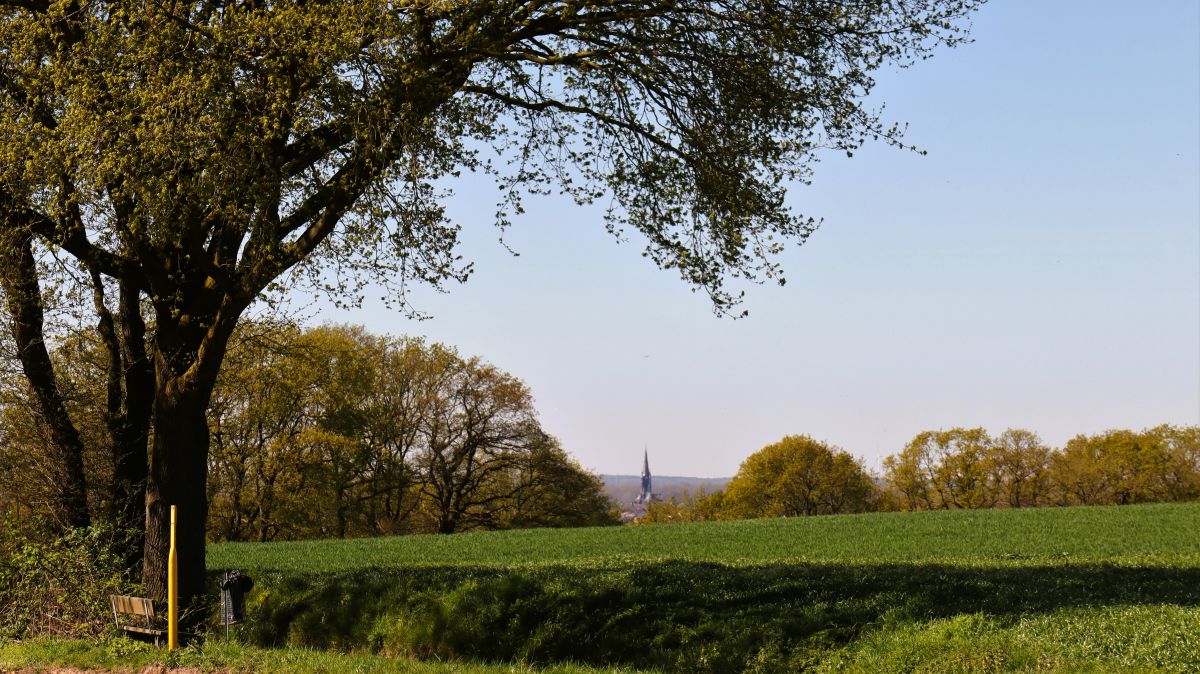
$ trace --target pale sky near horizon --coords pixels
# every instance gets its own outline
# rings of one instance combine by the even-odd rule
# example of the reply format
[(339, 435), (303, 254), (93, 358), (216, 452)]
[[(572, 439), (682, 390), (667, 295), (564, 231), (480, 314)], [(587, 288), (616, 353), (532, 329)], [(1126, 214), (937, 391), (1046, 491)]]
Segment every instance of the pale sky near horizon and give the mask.
[(464, 178), (448, 207), (464, 227), (462, 253), (477, 269), (468, 283), (441, 294), (419, 289), (412, 299), (435, 318), (416, 323), (374, 302), (350, 311), (322, 306), (311, 322), (354, 322), (378, 332), (427, 336), (483, 358), (523, 379), (532, 389), (543, 424), (584, 467), (604, 473), (637, 474), (645, 446), (656, 475), (731, 476), (745, 456), (789, 434), (809, 434), (863, 457), (872, 468), (922, 430), (960, 426), (1027, 427), (1055, 446), (1078, 433), (1200, 422), (1200, 2), (1175, 0), (1148, 3), (1014, 0), (988, 4), (974, 17), (974, 42), (907, 69), (879, 73), (875, 101), (887, 103), (886, 117), (909, 123), (907, 140), (928, 151), (927, 157), (880, 146), (866, 148), (851, 159), (830, 154), (817, 167), (813, 185), (793, 187), (788, 198), (796, 209), (824, 220), (808, 242), (784, 255), (788, 285), (754, 287), (747, 296), (748, 319), (714, 318), (705, 298), (642, 258), (637, 241), (619, 244), (603, 231), (600, 211), (552, 198), (532, 200), (505, 238), (520, 258), (500, 247), (490, 221), (496, 194), (483, 179)]

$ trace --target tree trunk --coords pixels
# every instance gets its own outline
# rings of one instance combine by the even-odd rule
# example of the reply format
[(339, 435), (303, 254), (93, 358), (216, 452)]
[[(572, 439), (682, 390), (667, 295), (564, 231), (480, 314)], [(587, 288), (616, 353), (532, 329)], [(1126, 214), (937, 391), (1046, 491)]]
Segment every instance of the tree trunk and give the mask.
[(120, 284), (119, 309), (116, 322), (105, 304), (103, 283), (99, 273), (93, 271), (94, 299), (99, 320), (98, 329), (108, 356), (107, 377), (106, 425), (109, 433), (110, 453), (113, 469), (110, 491), (110, 519), (128, 538), (123, 539), (123, 554), (128, 570), (140, 574), (143, 562), (145, 511), (145, 491), (148, 474), (147, 444), (154, 389), (153, 370), (145, 350), (145, 326), (141, 313), (139, 292), (125, 281)]
[(153, 412), (155, 432), (150, 455), (149, 477), (146, 493), (146, 534), (144, 554), (143, 581), (149, 594), (158, 601), (167, 598), (170, 537), (170, 509), (173, 504), (177, 510), (176, 544), (180, 603), (190, 614), (181, 617), (181, 623), (190, 626), (198, 624), (204, 616), (195, 613), (204, 590), (205, 568), (205, 534), (207, 518), (207, 470), (209, 438), (206, 416), (208, 396), (206, 391), (178, 390), (169, 376), (161, 373), (156, 377), (156, 392)]
[(28, 233), (17, 229), (17, 224), (4, 217), (4, 240), (0, 248), (0, 284), (3, 288), (10, 319), (10, 327), (26, 379), (33, 390), (38, 412), (48, 431), (57, 474), (53, 490), (52, 512), (62, 528), (83, 527), (90, 524), (83, 456), (84, 447), (78, 431), (69, 416), (55, 375), (51, 358), (45, 342), (43, 302), (37, 275), (37, 266), (32, 250), (32, 240)]
[(339, 478), (339, 483), (336, 488), (335, 492), (336, 504), (336, 537), (339, 539), (345, 539), (347, 534), (348, 518), (345, 492), (345, 488)]
[(204, 618), (205, 558), (208, 459), (210, 436), (206, 413), (229, 340), (242, 306), (226, 301), (217, 309), (187, 314), (170, 305), (156, 306), (156, 329), (153, 343), (154, 359), (153, 435), (145, 500), (146, 528), (142, 582), (153, 599), (162, 600), (167, 596), (171, 505), (177, 508), (176, 546), (178, 569), (181, 629), (190, 631), (198, 627)]

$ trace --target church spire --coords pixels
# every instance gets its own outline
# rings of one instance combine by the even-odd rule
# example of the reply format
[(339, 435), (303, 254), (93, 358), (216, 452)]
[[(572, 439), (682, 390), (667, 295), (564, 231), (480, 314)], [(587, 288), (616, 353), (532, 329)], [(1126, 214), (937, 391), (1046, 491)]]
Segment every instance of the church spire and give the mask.
[(638, 499), (639, 503), (648, 503), (652, 497), (652, 480), (648, 462), (648, 450), (644, 449), (644, 462), (641, 477), (641, 492)]

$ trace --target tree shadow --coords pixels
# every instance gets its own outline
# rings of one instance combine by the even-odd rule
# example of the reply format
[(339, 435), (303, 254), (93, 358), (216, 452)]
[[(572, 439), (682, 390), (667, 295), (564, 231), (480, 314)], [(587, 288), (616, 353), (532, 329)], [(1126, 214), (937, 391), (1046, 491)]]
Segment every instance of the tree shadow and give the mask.
[(254, 603), (253, 640), (265, 645), (288, 643), (455, 659), (545, 663), (566, 661), (659, 668), (668, 671), (742, 672), (751, 661), (795, 668), (809, 655), (850, 643), (873, 626), (890, 621), (921, 621), (979, 612), (1003, 621), (1075, 607), (1166, 604), (1200, 606), (1200, 568), (1075, 563), (971, 565), (899, 563), (780, 563), (740, 566), (672, 560), (656, 562), (609, 563), (601, 566), (554, 566), (519, 568), (463, 567), (421, 567), (316, 575), (267, 575), (258, 586), (264, 594)]

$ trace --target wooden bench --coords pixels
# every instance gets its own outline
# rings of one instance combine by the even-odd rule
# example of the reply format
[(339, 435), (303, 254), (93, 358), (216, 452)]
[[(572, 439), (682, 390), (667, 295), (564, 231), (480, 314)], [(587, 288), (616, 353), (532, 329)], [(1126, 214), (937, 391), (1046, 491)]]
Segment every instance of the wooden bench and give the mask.
[[(146, 598), (129, 596), (113, 595), (110, 598), (116, 626), (127, 634), (136, 638), (146, 639), (151, 638), (156, 646), (161, 645), (159, 641), (166, 640), (167, 630), (155, 627), (155, 614), (153, 600)], [(122, 622), (122, 616), (140, 616), (143, 620), (136, 621), (140, 623), (144, 620), (144, 625)]]

